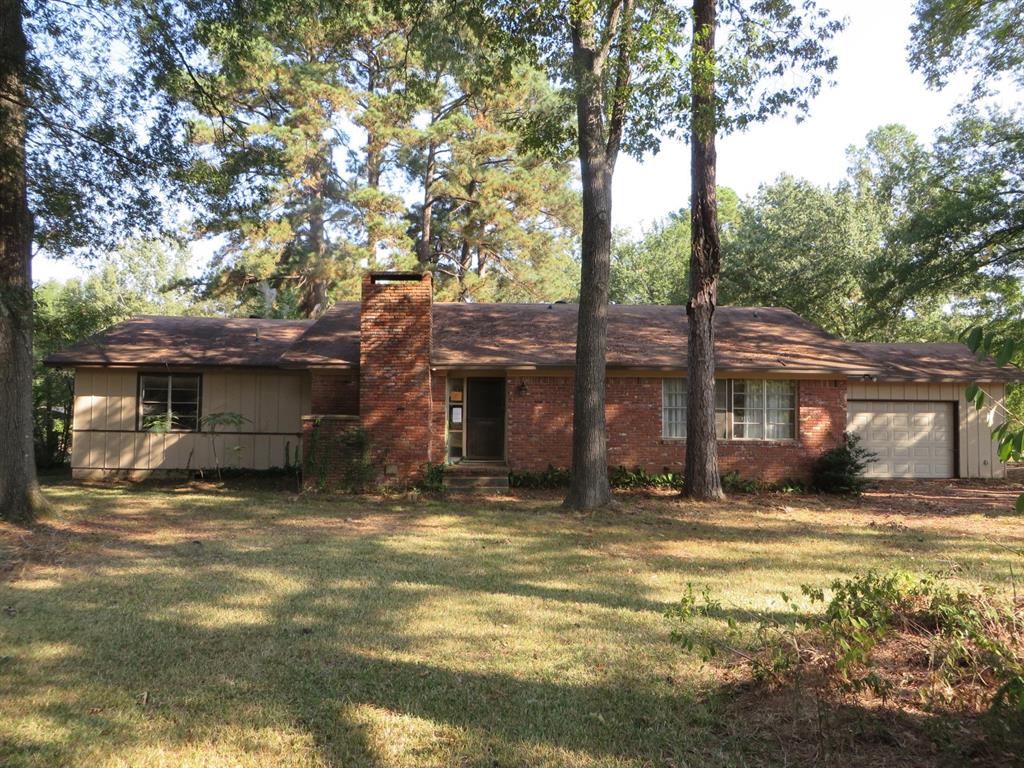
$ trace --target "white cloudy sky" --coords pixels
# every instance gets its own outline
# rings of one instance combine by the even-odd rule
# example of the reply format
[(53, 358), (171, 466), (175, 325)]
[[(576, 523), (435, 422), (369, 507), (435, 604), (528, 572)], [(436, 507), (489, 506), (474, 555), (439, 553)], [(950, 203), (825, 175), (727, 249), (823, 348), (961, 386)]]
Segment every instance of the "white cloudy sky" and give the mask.
[[(719, 183), (746, 195), (755, 192), (758, 186), (786, 172), (823, 184), (838, 182), (846, 170), (845, 149), (862, 142), (867, 131), (886, 123), (902, 123), (927, 140), (937, 128), (950, 122), (950, 112), (967, 91), (967, 79), (956, 82), (939, 93), (926, 88), (921, 75), (911, 72), (905, 58), (914, 0), (821, 0), (835, 15), (848, 18), (848, 26), (833, 44), (840, 61), (835, 86), (824, 91), (812, 105), (811, 116), (801, 124), (781, 117), (719, 141)], [(613, 220), (616, 227), (626, 227), (638, 232), (652, 221), (686, 205), (689, 191), (689, 149), (682, 143), (667, 144), (658, 155), (639, 162), (627, 157), (620, 159), (614, 182)], [(81, 272), (77, 266), (37, 257), (33, 265), (35, 280), (63, 279)], [(195, 255), (201, 261), (206, 248)], [(1007, 100), (1020, 101), (1017, 93)]]

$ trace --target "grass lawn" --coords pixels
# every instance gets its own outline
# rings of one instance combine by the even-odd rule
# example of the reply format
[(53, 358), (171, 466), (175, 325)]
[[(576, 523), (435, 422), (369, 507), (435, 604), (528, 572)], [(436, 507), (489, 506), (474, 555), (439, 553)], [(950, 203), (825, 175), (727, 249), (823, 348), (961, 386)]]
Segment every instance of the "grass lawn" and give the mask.
[(1008, 590), (1013, 547), (1024, 547), (1024, 521), (1009, 512), (1015, 489), (935, 483), (873, 494), (859, 503), (783, 496), (740, 496), (723, 505), (693, 505), (669, 497), (625, 496), (621, 513), (564, 514), (555, 495), (468, 501), (299, 498), (282, 491), (231, 487), (84, 487), (58, 483), (47, 489), (56, 511), (33, 530), (0, 527), (0, 766), (19, 766), (700, 766), (782, 764), (786, 745), (765, 743), (723, 704), (721, 666), (703, 664), (671, 643), (664, 611), (687, 587), (708, 587), (737, 622), (749, 621), (747, 610), (788, 611), (778, 592), (875, 569), (939, 570), (970, 582)]

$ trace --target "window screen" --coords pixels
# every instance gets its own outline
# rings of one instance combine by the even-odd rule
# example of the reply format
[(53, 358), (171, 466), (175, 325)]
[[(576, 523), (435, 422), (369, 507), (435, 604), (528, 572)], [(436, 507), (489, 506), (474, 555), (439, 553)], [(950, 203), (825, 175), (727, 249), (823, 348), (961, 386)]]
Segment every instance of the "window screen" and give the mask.
[(195, 374), (142, 374), (139, 381), (140, 413), (139, 428), (144, 431), (199, 431), (200, 376)]

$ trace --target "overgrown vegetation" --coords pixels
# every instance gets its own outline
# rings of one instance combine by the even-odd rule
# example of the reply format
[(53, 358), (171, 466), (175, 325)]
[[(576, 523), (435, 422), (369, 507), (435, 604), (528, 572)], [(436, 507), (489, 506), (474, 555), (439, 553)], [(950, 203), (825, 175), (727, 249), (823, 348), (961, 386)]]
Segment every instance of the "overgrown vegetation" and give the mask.
[(862, 575), (833, 581), (828, 591), (804, 584), (800, 591), (811, 606), (824, 605), (823, 615), (804, 615), (788, 593), (781, 593), (782, 602), (795, 618), (786, 621), (766, 612), (748, 612), (755, 628), (728, 617), (724, 631), (714, 621), (730, 614), (706, 587), (697, 595), (691, 585), (667, 615), (674, 625), (671, 638), (687, 652), (698, 653), (705, 662), (717, 657), (744, 665), (753, 681), (761, 685), (794, 686), (829, 707), (856, 700), (872, 700), (892, 710), (918, 710), (933, 716), (978, 717), (977, 727), (1001, 746), (1024, 746), (1024, 599), (995, 592), (991, 587), (967, 590), (937, 575), (915, 576), (903, 571), (869, 572)]
[[(668, 471), (653, 474), (641, 467), (630, 468), (620, 465), (609, 469), (609, 482), (613, 489), (643, 489), (666, 488), (682, 490), (684, 480), (682, 474)], [(571, 477), (570, 470), (550, 466), (544, 471), (510, 471), (509, 476), (510, 487), (529, 489), (557, 489), (567, 487)], [(722, 487), (731, 492), (751, 493), (768, 492), (799, 492), (805, 490), (805, 485), (798, 480), (788, 479), (775, 483), (743, 478), (737, 471), (733, 470), (721, 476)]]
[(811, 488), (816, 491), (847, 496), (860, 496), (872, 483), (865, 476), (867, 468), (877, 456), (860, 445), (860, 439), (856, 434), (846, 433), (841, 444), (825, 452), (816, 459), (812, 467)]
[(313, 426), (308, 452), (304, 459), (304, 481), (306, 487), (321, 492), (327, 490), (355, 493), (360, 493), (371, 489), (377, 481), (377, 470), (368, 433), (360, 426), (353, 426), (337, 434), (325, 435), (322, 420), (318, 419)]

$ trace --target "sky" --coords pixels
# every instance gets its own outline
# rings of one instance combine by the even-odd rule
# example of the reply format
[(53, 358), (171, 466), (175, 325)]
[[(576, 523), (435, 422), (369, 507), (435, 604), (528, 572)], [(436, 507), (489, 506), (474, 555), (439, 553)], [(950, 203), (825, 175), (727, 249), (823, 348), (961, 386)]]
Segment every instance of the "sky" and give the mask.
[[(785, 172), (821, 185), (837, 183), (846, 173), (846, 148), (863, 142), (868, 131), (887, 123), (902, 123), (928, 143), (936, 129), (951, 122), (950, 112), (969, 90), (970, 82), (966, 77), (937, 92), (925, 87), (923, 76), (911, 71), (906, 57), (914, 0), (820, 0), (836, 17), (847, 17), (847, 27), (832, 43), (839, 62), (833, 88), (823, 87), (822, 93), (811, 103), (810, 116), (799, 125), (792, 117), (779, 117), (718, 141), (718, 183), (746, 196), (755, 193), (760, 184), (770, 182)], [(637, 231), (655, 220), (688, 205), (690, 164), (688, 146), (676, 141), (642, 162), (623, 157), (617, 165), (613, 186), (613, 225)]]
[[(824, 185), (837, 183), (846, 172), (846, 148), (862, 143), (868, 131), (888, 123), (903, 123), (928, 143), (937, 128), (952, 122), (951, 112), (970, 87), (966, 77), (937, 92), (926, 88), (922, 75), (910, 71), (906, 56), (914, 0), (819, 0), (835, 16), (848, 18), (848, 25), (832, 44), (839, 61), (835, 87), (826, 87), (812, 104), (809, 118), (798, 124), (792, 117), (779, 117), (718, 141), (718, 182), (745, 196), (755, 193), (760, 184), (770, 182), (784, 172)], [(666, 143), (658, 155), (636, 160), (623, 156), (618, 163), (613, 184), (613, 226), (638, 233), (660, 218), (687, 205), (689, 192), (689, 147), (682, 142)], [(63, 279), (82, 274), (80, 266), (37, 257), (33, 263), (34, 280)], [(196, 249), (197, 263), (208, 257), (209, 247)]]

